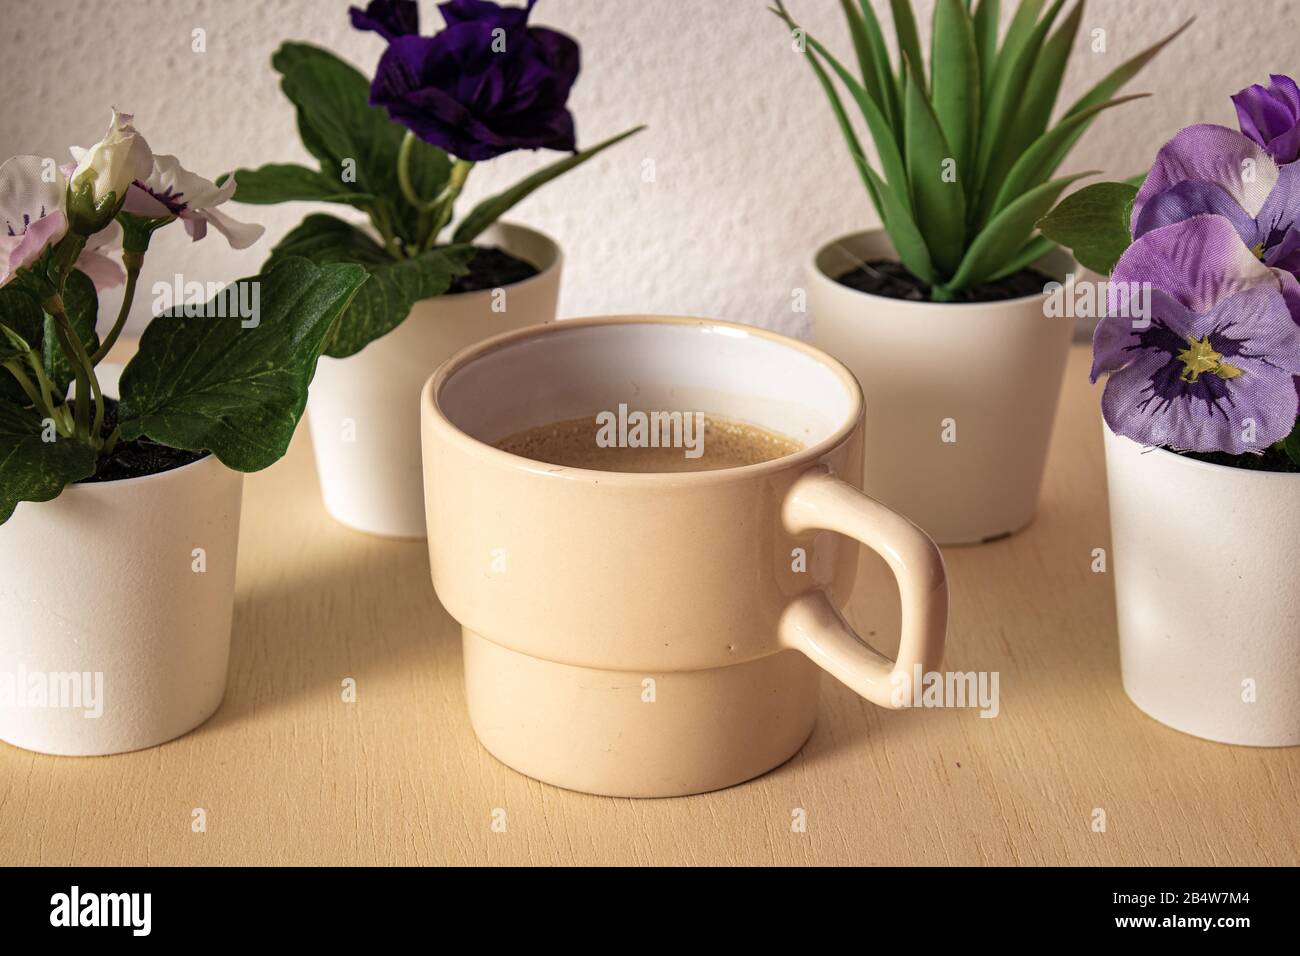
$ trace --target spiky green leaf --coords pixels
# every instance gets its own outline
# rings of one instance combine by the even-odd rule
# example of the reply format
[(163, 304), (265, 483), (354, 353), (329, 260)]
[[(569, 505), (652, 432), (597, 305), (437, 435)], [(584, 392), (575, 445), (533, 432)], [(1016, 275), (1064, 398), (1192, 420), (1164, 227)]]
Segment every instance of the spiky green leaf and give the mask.
[(934, 15), (931, 62), (933, 107), (944, 135), (951, 147), (963, 188), (974, 185), (973, 164), (980, 109), (980, 71), (976, 35), (970, 16), (961, 0), (937, 0)]
[(1026, 150), (1007, 175), (991, 207), (993, 215), (1007, 207), (1015, 198), (1049, 179), (1063, 161), (1079, 136), (1099, 113), (1135, 99), (1144, 98), (1148, 94), (1135, 94), (1096, 105), (1066, 118), (1055, 127), (1045, 133)]
[(935, 268), (941, 276), (952, 276), (962, 258), (965, 223), (965, 202), (954, 153), (920, 84), (914, 65), (908, 60), (904, 90), (905, 104), (906, 146), (905, 154), (909, 181), (912, 187), (916, 224), (925, 240)]
[(1037, 222), (1049, 211), (1059, 195), (1072, 183), (1085, 176), (1096, 175), (1094, 170), (1050, 181), (1025, 193), (992, 219), (973, 240), (956, 274), (946, 288), (952, 292), (982, 283), (1000, 272), (1012, 261), (1029, 240)]

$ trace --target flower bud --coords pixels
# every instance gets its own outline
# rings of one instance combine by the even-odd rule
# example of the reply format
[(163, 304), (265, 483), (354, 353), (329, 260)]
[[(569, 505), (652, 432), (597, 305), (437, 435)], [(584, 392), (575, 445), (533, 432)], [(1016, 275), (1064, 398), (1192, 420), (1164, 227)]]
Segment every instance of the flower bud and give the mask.
[(72, 149), (77, 165), (69, 180), (67, 210), (71, 230), (83, 236), (88, 236), (104, 228), (116, 215), (132, 182), (149, 177), (153, 164), (152, 151), (143, 137), (138, 134), (132, 124), (133, 115), (120, 113), (114, 108), (109, 130), (104, 138), (88, 150)]

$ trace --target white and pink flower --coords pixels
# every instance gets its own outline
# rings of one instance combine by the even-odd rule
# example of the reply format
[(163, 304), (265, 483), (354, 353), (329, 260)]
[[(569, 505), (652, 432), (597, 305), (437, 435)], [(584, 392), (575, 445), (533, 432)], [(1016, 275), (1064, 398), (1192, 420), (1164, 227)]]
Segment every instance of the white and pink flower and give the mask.
[(15, 279), (18, 269), (29, 266), (39, 258), (46, 248), (63, 237), (68, 227), (65, 205), (66, 182), (61, 172), (48, 160), (38, 156), (22, 155), (6, 160), (0, 167), (0, 287)]
[(176, 217), (183, 221), (187, 231), (196, 242), (205, 237), (209, 223), (223, 234), (234, 249), (242, 249), (252, 245), (264, 232), (264, 226), (239, 222), (215, 209), (235, 194), (236, 184), (233, 175), (220, 186), (184, 168), (175, 156), (158, 154), (153, 156), (152, 170), (147, 176), (136, 180), (129, 189), (123, 211), (146, 218)]

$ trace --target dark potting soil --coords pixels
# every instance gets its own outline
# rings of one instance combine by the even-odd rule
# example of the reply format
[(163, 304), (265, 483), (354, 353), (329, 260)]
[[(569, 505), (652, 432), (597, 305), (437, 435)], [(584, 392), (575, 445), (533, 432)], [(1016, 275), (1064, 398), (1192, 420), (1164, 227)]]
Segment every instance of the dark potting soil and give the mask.
[[(854, 268), (836, 277), (837, 283), (861, 292), (899, 300), (923, 302), (931, 301), (931, 287), (913, 274), (899, 262), (882, 260), (870, 262)], [(1025, 269), (1004, 278), (965, 289), (957, 293), (951, 301), (958, 304), (1005, 301), (1042, 294), (1046, 285), (1054, 280), (1037, 270)]]
[(1285, 451), (1274, 448), (1270, 448), (1261, 455), (1246, 454), (1236, 455), (1221, 452), (1207, 453), (1185, 452), (1180, 454), (1198, 461), (1250, 471), (1285, 473), (1300, 473), (1300, 469)]
[(513, 255), (498, 247), (479, 247), (469, 262), (469, 272), (455, 279), (447, 293), (452, 294), (502, 288), (523, 281), (539, 274), (539, 270), (530, 263)]
[[(162, 473), (191, 464), (207, 456), (208, 452), (192, 452), (176, 449), (156, 443), (146, 438), (129, 441), (119, 441), (111, 455), (101, 460), (95, 474), (80, 483), (96, 483), (122, 480)], [(105, 398), (105, 420), (102, 434), (106, 437), (117, 427), (117, 400)]]

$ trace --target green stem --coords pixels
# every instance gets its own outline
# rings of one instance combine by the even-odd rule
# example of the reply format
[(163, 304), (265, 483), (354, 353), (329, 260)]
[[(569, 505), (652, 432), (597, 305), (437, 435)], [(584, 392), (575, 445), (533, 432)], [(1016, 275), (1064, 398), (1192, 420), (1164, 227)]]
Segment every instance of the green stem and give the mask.
[(117, 342), (129, 316), (143, 262), (143, 254), (124, 250), (121, 258), (126, 271), (126, 282), (123, 299), (118, 315), (110, 332), (89, 360), (92, 366), (97, 366), (107, 355)]
[(438, 237), (451, 220), (455, 203), (463, 189), (474, 164), (473, 162), (458, 159), (453, 162), (448, 181), (435, 203), (434, 207), (435, 215), (432, 227), (421, 248), (422, 252), (432, 248)]
[(36, 386), (24, 372), (19, 361), (14, 358), (2, 364), (4, 368), (8, 370), (15, 378), (23, 391), (31, 401), (34, 407), (46, 417), (51, 417), (48, 404), (44, 403)]
[(119, 424), (113, 431), (105, 441), (103, 449), (103, 456), (111, 455), (121, 437), (121, 428)]
[(399, 261), (404, 258), (402, 249), (396, 238), (395, 233), (386, 203), (370, 207), (369, 213), (372, 224), (383, 240), (385, 248), (390, 256)]
[(72, 437), (74, 430), (68, 415), (66, 407), (54, 402), (54, 389), (45, 371), (43, 354), (36, 350), (28, 350), (27, 355), (28, 361), (36, 377), (45, 405), (60, 432), (65, 437)]
[[(83, 436), (92, 447), (101, 447), (101, 437), (98, 430), (102, 427), (104, 412), (103, 398), (93, 364), (79, 337), (67, 317), (61, 297), (55, 294), (45, 304), (45, 309), (54, 318), (59, 341), (74, 370), (77, 386), (75, 402), (75, 417), (77, 433)], [(93, 431), (90, 415), (90, 406), (92, 399), (95, 406)]]
[(407, 130), (400, 147), (397, 163), (397, 172), (400, 189), (406, 201), (419, 210), (424, 211), (431, 209), (437, 200), (429, 201), (420, 197), (414, 188), (410, 173), (410, 160), (413, 148), (417, 140), (413, 131)]

